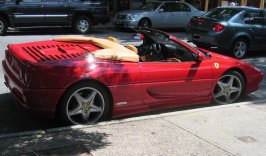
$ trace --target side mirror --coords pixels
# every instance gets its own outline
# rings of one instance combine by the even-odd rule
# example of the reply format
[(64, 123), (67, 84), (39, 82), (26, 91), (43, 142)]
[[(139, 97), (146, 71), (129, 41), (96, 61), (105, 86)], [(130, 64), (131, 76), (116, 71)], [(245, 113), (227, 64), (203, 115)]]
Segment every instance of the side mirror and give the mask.
[(143, 40), (144, 38), (144, 36), (142, 34), (138, 33), (137, 33), (133, 35), (133, 39), (138, 40)]
[(198, 53), (197, 55), (196, 53), (195, 61), (199, 63), (203, 61), (204, 60), (204, 56), (200, 53)]
[(158, 13), (164, 12), (164, 9), (158, 9)]

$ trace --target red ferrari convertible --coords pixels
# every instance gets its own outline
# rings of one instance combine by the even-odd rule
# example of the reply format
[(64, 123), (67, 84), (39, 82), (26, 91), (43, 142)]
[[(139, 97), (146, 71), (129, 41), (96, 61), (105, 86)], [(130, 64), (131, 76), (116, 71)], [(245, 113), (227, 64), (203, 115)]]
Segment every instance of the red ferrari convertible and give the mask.
[(217, 54), (206, 50), (192, 47), (167, 33), (150, 29), (143, 29), (134, 34), (134, 39), (142, 40), (142, 44), (138, 46), (129, 45), (125, 46), (120, 45), (116, 39), (112, 37), (106, 39), (87, 37), (63, 37), (50, 40), (19, 44), (9, 44), (8, 48), (5, 52), (5, 58), (2, 63), (4, 71), (5, 83), (19, 103), (26, 108), (43, 114), (50, 117), (58, 117), (63, 121), (70, 124), (91, 124), (111, 117), (115, 117), (165, 108), (214, 102), (221, 104), (233, 103), (243, 96), (257, 90), (263, 77), (263, 72), (259, 69), (249, 64), (236, 59)]

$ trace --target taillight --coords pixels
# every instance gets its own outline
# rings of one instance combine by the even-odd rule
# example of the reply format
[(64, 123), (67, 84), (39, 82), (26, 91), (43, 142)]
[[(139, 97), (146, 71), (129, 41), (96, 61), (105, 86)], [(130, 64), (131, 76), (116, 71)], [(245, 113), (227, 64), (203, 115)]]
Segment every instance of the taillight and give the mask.
[(222, 24), (216, 23), (213, 29), (215, 32), (220, 32), (224, 30), (225, 28)]

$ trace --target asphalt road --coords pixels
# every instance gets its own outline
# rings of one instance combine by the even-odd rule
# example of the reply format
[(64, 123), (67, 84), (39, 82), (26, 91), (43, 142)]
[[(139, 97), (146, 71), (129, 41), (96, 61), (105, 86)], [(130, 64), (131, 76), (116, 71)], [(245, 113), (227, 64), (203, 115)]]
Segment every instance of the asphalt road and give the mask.
[[(3, 75), (2, 68), (0, 68), (0, 130), (0, 134), (17, 132), (35, 130), (51, 128), (62, 126), (54, 120), (50, 120), (39, 117), (26, 111), (22, 108), (17, 105), (13, 97), (11, 96), (9, 91), (4, 84), (4, 79)], [(44, 29), (30, 30), (14, 31), (8, 32), (7, 36), (0, 36), (0, 60), (4, 60), (4, 51), (8, 43), (20, 43), (40, 40), (51, 39), (57, 36), (71, 35), (75, 35), (68, 29), (58, 28), (60, 29)], [(85, 36), (102, 37), (114, 36), (119, 40), (121, 44), (137, 44), (132, 38), (132, 32), (128, 31), (119, 31), (111, 29), (98, 29), (89, 34)], [(266, 72), (266, 53), (260, 52), (253, 52), (244, 60), (256, 66)], [(263, 99), (266, 97), (266, 78), (264, 77), (263, 81), (259, 90), (251, 94), (241, 101), (253, 101)], [(182, 30), (166, 30), (182, 40), (186, 40), (186, 33)], [(207, 107), (210, 105), (204, 105), (202, 106), (190, 107), (167, 110), (165, 111), (176, 111), (186, 109), (196, 109), (200, 107)], [(258, 109), (262, 109), (266, 110), (266, 105), (252, 105), (252, 107), (256, 107)], [(151, 113), (140, 114), (145, 115)], [(158, 113), (157, 111), (152, 113)]]

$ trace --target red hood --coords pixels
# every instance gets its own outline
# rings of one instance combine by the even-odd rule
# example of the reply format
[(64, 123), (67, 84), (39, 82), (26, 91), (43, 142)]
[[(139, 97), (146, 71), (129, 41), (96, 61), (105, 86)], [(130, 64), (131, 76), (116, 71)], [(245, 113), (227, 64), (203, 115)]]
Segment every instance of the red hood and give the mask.
[(81, 43), (61, 42), (49, 40), (45, 41), (32, 42), (19, 44), (10, 44), (8, 45), (8, 49), (18, 58), (22, 61), (28, 61), (34, 63), (48, 61), (59, 60), (78, 57), (82, 56), (89, 52), (95, 51), (100, 49), (100, 48), (92, 44)]

